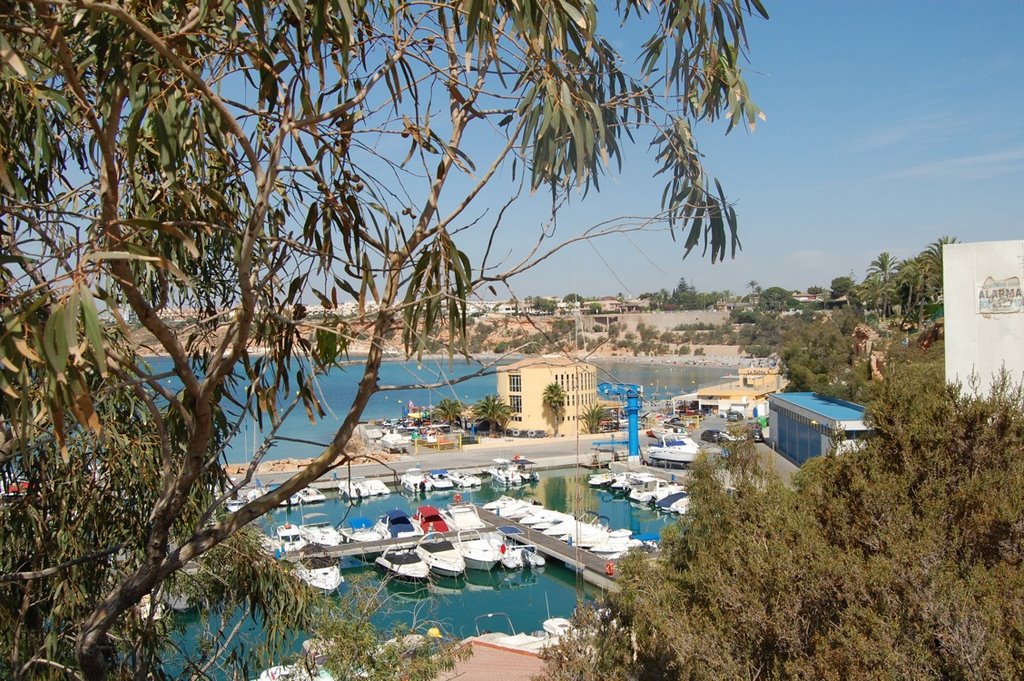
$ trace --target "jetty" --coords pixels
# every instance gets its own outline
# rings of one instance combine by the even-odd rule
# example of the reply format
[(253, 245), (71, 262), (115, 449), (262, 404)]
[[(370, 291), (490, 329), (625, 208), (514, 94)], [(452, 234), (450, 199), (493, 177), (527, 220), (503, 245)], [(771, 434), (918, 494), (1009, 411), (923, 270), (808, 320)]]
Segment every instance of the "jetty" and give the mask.
[[(577, 546), (573, 546), (535, 530), (514, 520), (497, 515), (480, 507), (476, 507), (480, 518), (485, 525), (479, 532), (500, 532), (501, 527), (514, 527), (519, 531), (510, 537), (514, 540), (534, 545), (545, 558), (560, 561), (567, 567), (581, 576), (584, 581), (605, 590), (618, 591), (613, 561), (609, 561)], [(416, 546), (423, 537), (422, 536), (394, 538), (368, 542), (353, 542), (335, 546), (308, 546), (300, 551), (283, 553), (281, 558), (293, 562), (312, 557), (355, 557), (370, 561), (389, 548), (410, 548)], [(436, 534), (454, 540), (458, 534), (457, 530)], [(612, 574), (608, 574), (608, 565), (612, 563)]]

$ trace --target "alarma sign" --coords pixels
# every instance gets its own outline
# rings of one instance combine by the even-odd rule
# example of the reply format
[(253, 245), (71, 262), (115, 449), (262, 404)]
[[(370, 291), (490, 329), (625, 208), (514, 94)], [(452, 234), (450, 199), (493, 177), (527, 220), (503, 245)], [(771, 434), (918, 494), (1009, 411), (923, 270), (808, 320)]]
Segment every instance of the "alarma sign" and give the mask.
[(978, 313), (987, 315), (992, 314), (1019, 313), (1024, 312), (1024, 297), (1022, 291), (1021, 279), (1017, 277), (998, 280), (988, 277), (982, 284), (977, 287), (977, 309)]

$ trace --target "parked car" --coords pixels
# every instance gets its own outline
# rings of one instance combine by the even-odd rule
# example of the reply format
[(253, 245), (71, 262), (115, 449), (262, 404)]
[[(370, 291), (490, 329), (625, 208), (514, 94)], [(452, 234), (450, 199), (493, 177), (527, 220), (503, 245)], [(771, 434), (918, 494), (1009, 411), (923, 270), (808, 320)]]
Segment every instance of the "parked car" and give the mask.
[(735, 411), (729, 411), (727, 414), (727, 420), (730, 422), (738, 422), (743, 420), (744, 418), (743, 414)]
[(533, 438), (541, 438), (546, 437), (546, 431), (542, 430), (530, 430), (526, 432), (526, 437)]
[(749, 429), (749, 434), (751, 438), (754, 442), (764, 442), (764, 438), (762, 429), (758, 426), (754, 426)]
[(701, 433), (700, 438), (702, 441), (716, 444), (722, 441), (722, 436), (725, 435), (722, 431), (715, 429), (707, 429)]

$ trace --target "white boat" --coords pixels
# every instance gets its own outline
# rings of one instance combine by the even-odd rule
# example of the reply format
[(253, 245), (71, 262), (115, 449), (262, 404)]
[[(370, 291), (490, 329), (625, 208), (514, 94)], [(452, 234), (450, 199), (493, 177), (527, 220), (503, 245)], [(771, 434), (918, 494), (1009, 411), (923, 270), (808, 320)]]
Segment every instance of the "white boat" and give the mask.
[(415, 467), (406, 471), (399, 479), (401, 485), (405, 490), (416, 493), (433, 491), (433, 485), (428, 475), (422, 471), (419, 467)]
[[(545, 648), (557, 644), (562, 635), (549, 633), (553, 631), (562, 631), (564, 627), (560, 622), (565, 618), (552, 618), (556, 620), (550, 625), (542, 625), (542, 630), (532, 634), (516, 633), (512, 626), (510, 618), (505, 613), (490, 613), (476, 618), (476, 635), (473, 640), (491, 644), (497, 647), (523, 651), (537, 654)], [(496, 630), (493, 618), (504, 618), (511, 633)], [(486, 630), (481, 632), (481, 621), (485, 622)]]
[(326, 501), (326, 496), (318, 489), (311, 487), (306, 487), (295, 494), (297, 495), (301, 504), (307, 504), (322, 503)]
[(295, 569), (295, 574), (311, 586), (326, 592), (331, 592), (336, 590), (344, 580), (341, 574), (338, 559), (319, 557), (303, 559)]
[(450, 490), (455, 488), (455, 484), (447, 470), (441, 469), (430, 470), (427, 476), (433, 491), (441, 491)]
[(354, 517), (349, 519), (348, 523), (339, 531), (345, 543), (378, 541), (382, 540), (386, 537), (375, 529), (369, 519), (361, 517)]
[(482, 480), (479, 476), (459, 471), (449, 471), (449, 477), (455, 485), (461, 488), (467, 488), (480, 487), (482, 484)]
[(700, 446), (687, 435), (673, 435), (660, 437), (659, 444), (650, 445), (647, 449), (647, 461), (652, 465), (681, 465), (693, 463), (700, 451)]
[(615, 478), (616, 474), (609, 472), (592, 474), (588, 479), (588, 485), (591, 487), (606, 487), (612, 483)]
[(431, 572), (444, 576), (454, 577), (464, 573), (467, 565), (463, 556), (451, 541), (437, 534), (428, 534), (415, 546), (415, 551), (427, 565)]
[(494, 568), (501, 558), (500, 549), (478, 531), (474, 530), (462, 530), (458, 532), (455, 543), (457, 549), (464, 559), (467, 568), (478, 570), (490, 570)]
[(471, 504), (459, 504), (453, 505), (442, 511), (450, 530), (479, 529), (486, 527), (486, 524), (481, 520), (477, 511), (476, 507)]
[(502, 517), (515, 519), (523, 517), (533, 511), (538, 506), (530, 502), (503, 495), (498, 499), (483, 505), (483, 508)]
[(534, 482), (538, 482), (540, 478), (539, 474), (535, 469), (535, 462), (517, 455), (511, 460), (524, 483)]
[(613, 481), (609, 487), (612, 492), (621, 495), (628, 495), (631, 490), (648, 482), (658, 480), (657, 476), (651, 473), (643, 472), (627, 472)]
[(655, 508), (660, 511), (667, 512), (682, 512), (680, 511), (673, 511), (673, 506), (681, 502), (688, 508), (688, 493), (681, 491), (670, 494), (655, 502)]
[(567, 514), (541, 507), (537, 507), (519, 519), (519, 523), (538, 530), (542, 530), (547, 528), (566, 519)]
[(643, 545), (643, 542), (628, 535), (619, 535), (615, 536), (609, 536), (605, 543), (590, 546), (588, 550), (598, 556), (605, 559), (610, 560), (618, 559), (625, 553), (631, 549)]
[(599, 525), (594, 524), (569, 516), (566, 520), (542, 531), (546, 535), (554, 537), (580, 547), (585, 548), (606, 543), (610, 535), (609, 530)]
[(416, 537), (424, 534), (423, 530), (418, 526), (414, 525), (405, 512), (398, 509), (394, 509), (383, 514), (372, 528), (386, 538)]
[(422, 580), (427, 579), (430, 571), (428, 566), (414, 548), (392, 548), (384, 551), (381, 556), (376, 558), (375, 563), (390, 573), (403, 579)]
[(301, 662), (293, 665), (278, 665), (264, 670), (256, 681), (335, 681), (334, 677), (324, 668), (314, 665), (307, 666)]
[(494, 465), (487, 469), (486, 471), (491, 477), (492, 484), (496, 484), (508, 487), (525, 484), (526, 481), (518, 470), (517, 465), (508, 459), (502, 458), (493, 459)]
[(392, 492), (383, 481), (374, 479), (352, 478), (339, 481), (339, 491), (344, 498), (349, 499), (359, 499), (380, 496), (387, 496)]
[(308, 543), (324, 546), (338, 546), (346, 542), (343, 536), (331, 523), (318, 519), (328, 517), (324, 514), (318, 513), (312, 513), (303, 515), (303, 521), (299, 528), (299, 532)]
[(487, 537), (501, 552), (500, 564), (507, 570), (517, 570), (525, 568), (539, 568), (546, 565), (546, 558), (537, 551), (537, 547), (526, 542), (524, 532), (518, 527), (509, 525), (498, 527), (496, 532), (490, 533)]
[(628, 498), (634, 502), (644, 504), (652, 503), (658, 499), (674, 492), (684, 491), (681, 485), (660, 479), (656, 479), (634, 487), (629, 491)]
[(225, 504), (226, 511), (229, 513), (233, 513), (239, 511), (247, 502), (243, 498), (239, 498), (235, 497), (227, 500)]
[(286, 523), (277, 527), (275, 532), (276, 540), (273, 547), (284, 553), (299, 551), (307, 546), (307, 542), (303, 537), (297, 525), (290, 523)]
[(383, 435), (378, 441), (383, 447), (390, 450), (405, 449), (412, 445), (412, 437), (406, 433), (391, 432)]

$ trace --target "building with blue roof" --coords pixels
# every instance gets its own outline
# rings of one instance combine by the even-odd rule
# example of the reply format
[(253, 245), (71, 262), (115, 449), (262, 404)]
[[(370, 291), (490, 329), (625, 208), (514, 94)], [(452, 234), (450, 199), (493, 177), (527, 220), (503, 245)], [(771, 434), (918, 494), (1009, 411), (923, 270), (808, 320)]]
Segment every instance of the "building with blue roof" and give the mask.
[(836, 441), (839, 452), (853, 448), (872, 431), (864, 422), (865, 407), (858, 404), (809, 392), (795, 393), (778, 393), (768, 396), (770, 421), (769, 442), (774, 449), (795, 465), (800, 466), (812, 457), (829, 452)]

